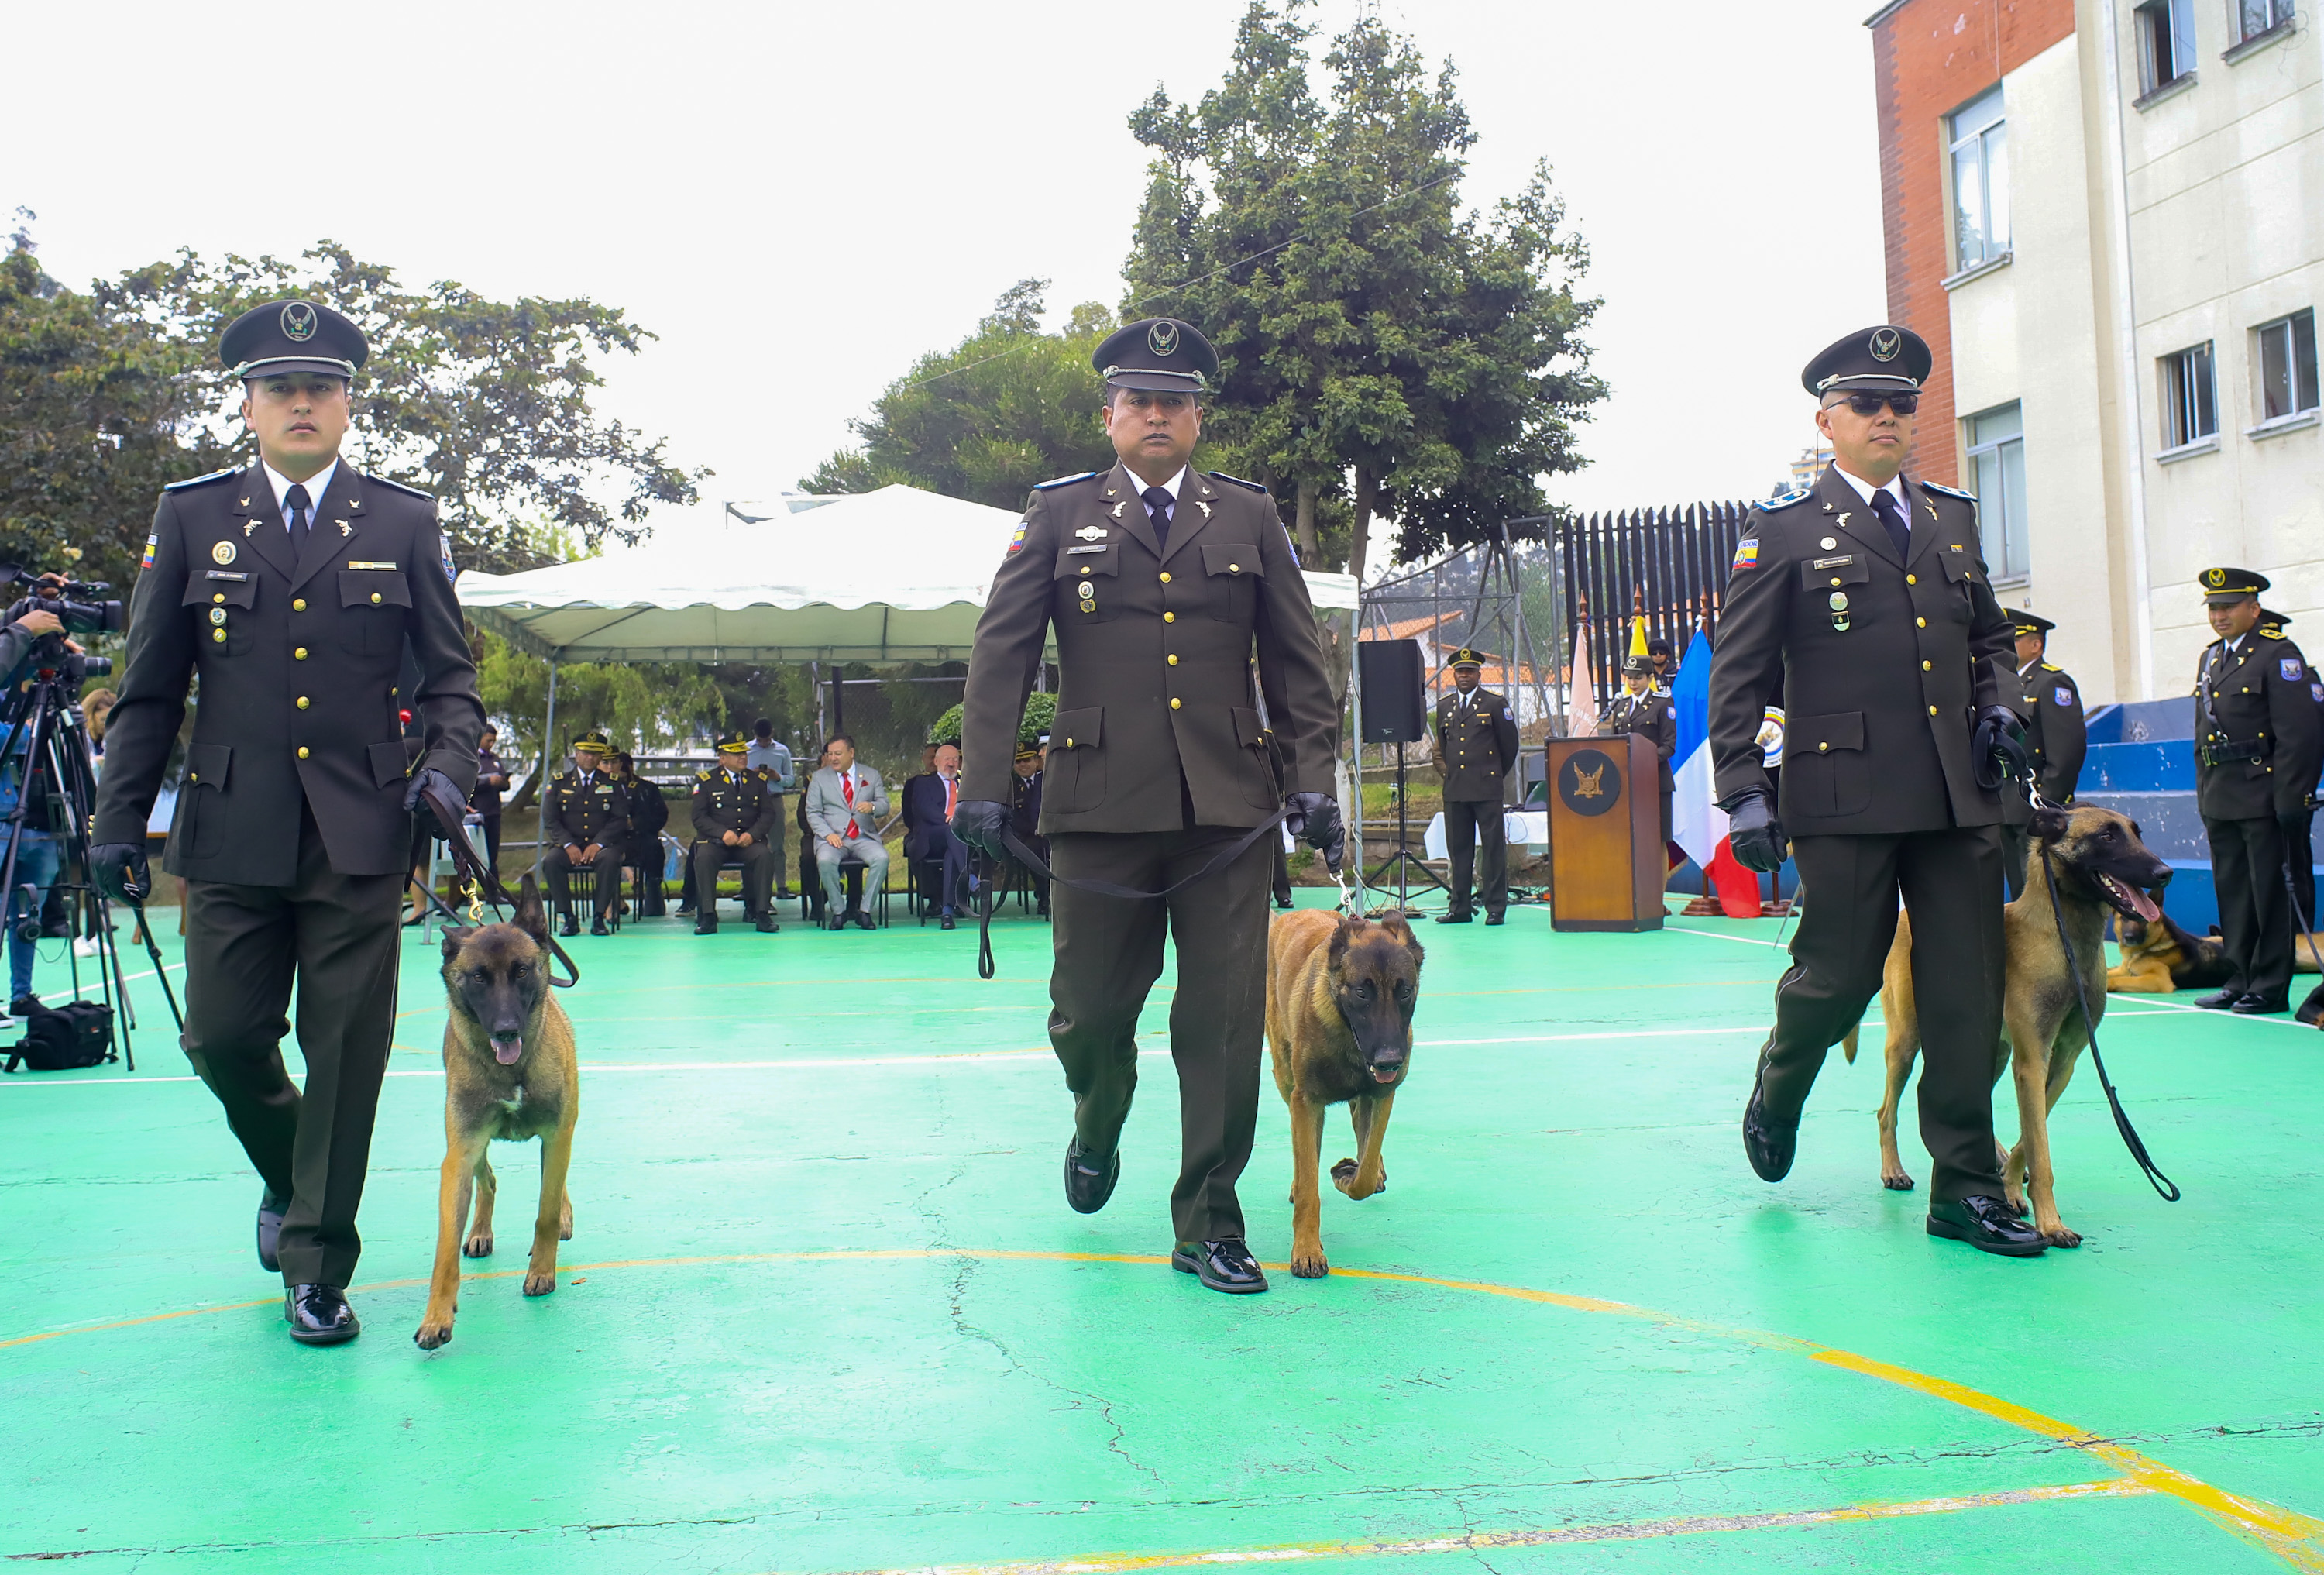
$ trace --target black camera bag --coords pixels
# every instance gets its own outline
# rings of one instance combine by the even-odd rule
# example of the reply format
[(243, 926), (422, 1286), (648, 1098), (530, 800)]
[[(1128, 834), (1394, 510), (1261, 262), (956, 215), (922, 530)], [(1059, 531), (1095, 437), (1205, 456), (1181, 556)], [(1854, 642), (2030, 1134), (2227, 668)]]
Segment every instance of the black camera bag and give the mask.
[(100, 1002), (76, 1000), (56, 1009), (35, 1005), (26, 1018), (25, 1038), (9, 1050), (5, 1072), (14, 1073), (21, 1064), (35, 1071), (79, 1069), (101, 1064), (117, 1059), (111, 1049), (113, 1009)]

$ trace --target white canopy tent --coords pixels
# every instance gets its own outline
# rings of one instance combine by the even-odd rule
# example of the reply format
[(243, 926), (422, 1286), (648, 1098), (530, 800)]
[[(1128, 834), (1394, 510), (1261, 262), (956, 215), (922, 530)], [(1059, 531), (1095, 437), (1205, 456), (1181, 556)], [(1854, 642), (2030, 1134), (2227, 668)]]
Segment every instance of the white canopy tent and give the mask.
[[(512, 575), (462, 574), (457, 598), (472, 621), (550, 663), (549, 727), (553, 738), (556, 665), (567, 661), (756, 661), (889, 662), (966, 660), (992, 578), (1020, 517), (1014, 512), (897, 484), (860, 495), (788, 498), (758, 520), (729, 507), (705, 507), (662, 525), (644, 542), (595, 557)], [(1309, 573), (1305, 576), (1318, 611), (1352, 611), (1358, 606), (1357, 582), (1348, 575)]]

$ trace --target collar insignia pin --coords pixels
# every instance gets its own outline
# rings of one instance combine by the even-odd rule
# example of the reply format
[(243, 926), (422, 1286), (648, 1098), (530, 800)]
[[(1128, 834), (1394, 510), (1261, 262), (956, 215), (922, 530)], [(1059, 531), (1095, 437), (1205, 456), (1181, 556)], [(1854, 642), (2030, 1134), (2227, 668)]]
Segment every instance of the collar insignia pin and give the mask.
[(342, 520), (336, 522), (341, 530), (343, 537), (350, 536), (352, 532), (352, 527), (348, 521)]
[(245, 522), (244, 530), (246, 539), (251, 536), (255, 527), (255, 520)]
[(1206, 521), (1211, 516), (1212, 511), (1210, 504), (1197, 498), (1196, 505), (1201, 511)]
[[(1841, 511), (1837, 518), (1837, 523), (1842, 528), (1846, 527), (1851, 515), (1852, 511)], [(1828, 547), (1835, 544), (1828, 541), (1826, 544)]]
[(1114, 518), (1119, 519), (1122, 517), (1122, 512), (1127, 500), (1115, 502), (1111, 512)]
[(250, 500), (247, 496), (238, 500), (238, 506), (245, 508), (249, 507)]

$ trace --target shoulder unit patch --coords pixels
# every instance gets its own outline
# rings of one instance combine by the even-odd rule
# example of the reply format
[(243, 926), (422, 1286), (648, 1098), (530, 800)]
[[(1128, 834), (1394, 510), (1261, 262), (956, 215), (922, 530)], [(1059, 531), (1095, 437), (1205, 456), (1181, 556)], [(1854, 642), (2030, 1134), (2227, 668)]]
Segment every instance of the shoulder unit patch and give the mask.
[(2295, 657), (2280, 658), (2280, 672), (2284, 681), (2296, 683), (2303, 680), (2305, 675), (2301, 659)]
[(1099, 473), (1093, 471), (1084, 472), (1051, 479), (1036, 484), (1035, 491), (1046, 491), (1063, 487), (1094, 478)]
[(1923, 480), (1917, 480), (1915, 484), (1926, 490), (1972, 502), (1978, 502), (1977, 494), (1953, 487)]
[(1730, 572), (1757, 567), (1759, 543), (1756, 537), (1748, 537), (1738, 540), (1730, 566)]
[(1206, 473), (1214, 480), (1230, 484), (1263, 495), (1268, 494), (1268, 488), (1261, 484), (1223, 473)]
[(2053, 703), (2061, 707), (2070, 706), (2074, 700), (2073, 691), (2069, 687), (2061, 685), (2053, 686)]
[(226, 468), (215, 471), (203, 475), (167, 484), (162, 490), (166, 493), (174, 493), (212, 484), (242, 474), (237, 468)]
[(1757, 503), (1755, 507), (1764, 511), (1771, 511), (1793, 506), (1807, 499), (1811, 494), (1810, 489), (1796, 489)]

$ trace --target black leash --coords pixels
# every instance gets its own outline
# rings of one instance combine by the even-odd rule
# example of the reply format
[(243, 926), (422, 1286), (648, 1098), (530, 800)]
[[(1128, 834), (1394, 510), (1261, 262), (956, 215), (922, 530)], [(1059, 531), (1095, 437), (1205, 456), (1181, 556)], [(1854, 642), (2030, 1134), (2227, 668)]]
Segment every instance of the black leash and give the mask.
[(2093, 1016), (2074, 950), (2066, 933), (2057, 887), (2056, 872), (2047, 844), (2042, 845), (2042, 858), (2055, 928), (2077, 992), (2077, 1002), (2084, 1012), (2089, 1053), (2119, 1132), (2131, 1155), (2158, 1194), (2169, 1202), (2181, 1200), (2181, 1189), (2158, 1169), (2124, 1110), (2116, 1090), (2107, 1073), (2099, 1049)]
[[(481, 898), (493, 906), (496, 920), (503, 907), (515, 907), (517, 899), (476, 854), (465, 835), (466, 806), (423, 785), (420, 796), (433, 813), (456, 868), (456, 879), (475, 888)], [(567, 971), (568, 978), (558, 979), (551, 971), (549, 983), (562, 989), (577, 984), (580, 976), (577, 965), (552, 935), (543, 935), (548, 949)], [(407, 878), (407, 883), (415, 886), (456, 928), (463, 925), (462, 917), (432, 890)]]
[[(1203, 868), (1158, 892), (1143, 891), (1108, 881), (1060, 877), (1019, 838), (1012, 826), (1002, 826), (1001, 838), (1013, 861), (1034, 875), (1073, 889), (1127, 900), (1161, 900), (1224, 869), (1286, 820), (1291, 811), (1286, 805), (1206, 863)], [(978, 970), (980, 979), (989, 981), (996, 975), (990, 939), (990, 924), (995, 906), (989, 885), (981, 902)]]

